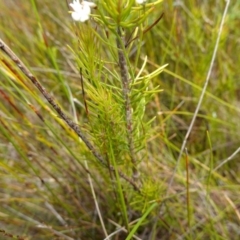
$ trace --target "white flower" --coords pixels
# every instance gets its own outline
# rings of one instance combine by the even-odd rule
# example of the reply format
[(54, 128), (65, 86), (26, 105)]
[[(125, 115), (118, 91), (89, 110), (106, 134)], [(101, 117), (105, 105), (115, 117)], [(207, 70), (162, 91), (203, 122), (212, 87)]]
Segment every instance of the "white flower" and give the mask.
[(141, 4), (142, 4), (147, 1), (145, 0), (136, 0), (136, 3)]
[(76, 21), (84, 22), (89, 19), (89, 16), (91, 12), (91, 7), (95, 7), (96, 5), (94, 3), (86, 1), (83, 1), (79, 2), (79, 0), (73, 0), (73, 3), (68, 4), (72, 7), (73, 11), (71, 13), (72, 18)]

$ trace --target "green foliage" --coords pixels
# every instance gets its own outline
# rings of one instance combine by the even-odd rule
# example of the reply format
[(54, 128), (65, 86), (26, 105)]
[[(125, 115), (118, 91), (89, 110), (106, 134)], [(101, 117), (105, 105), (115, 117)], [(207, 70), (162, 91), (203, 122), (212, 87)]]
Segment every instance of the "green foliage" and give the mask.
[[(239, 72), (238, 15), (239, 1), (231, 3), (223, 30), (216, 60), (202, 106), (187, 142), (188, 156), (183, 154), (170, 189), (169, 184), (183, 140), (199, 99), (210, 63), (225, 5), (224, 1), (216, 5), (215, 1), (198, 2), (190, 0), (183, 2), (169, 0), (147, 1), (142, 5), (132, 0), (96, 1), (97, 8), (91, 9), (91, 18), (86, 23), (73, 22), (65, 2), (37, 1), (19, 1), (15, 3), (5, 0), (0, 0), (1, 38), (24, 63), (54, 100), (82, 132), (93, 148), (86, 144), (46, 100), (30, 80), (21, 71), (18, 65), (1, 50), (0, 55), (0, 178), (2, 206), (0, 211), (1, 225), (0, 237), (12, 239), (113, 239), (180, 239), (238, 239), (239, 233), (239, 178), (238, 174), (239, 134)], [(186, 166), (189, 172), (189, 179), (186, 178)], [(124, 85), (125, 76), (129, 85)]]

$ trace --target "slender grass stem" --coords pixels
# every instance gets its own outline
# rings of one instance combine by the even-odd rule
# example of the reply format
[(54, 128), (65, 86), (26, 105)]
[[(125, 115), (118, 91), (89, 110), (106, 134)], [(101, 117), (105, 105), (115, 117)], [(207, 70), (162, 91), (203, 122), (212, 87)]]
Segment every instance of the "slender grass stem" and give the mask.
[(189, 164), (188, 153), (187, 148), (185, 148), (186, 156), (186, 192), (187, 212), (188, 224), (188, 228), (190, 228), (191, 224), (191, 218), (190, 203), (190, 198), (189, 183)]
[(170, 190), (174, 179), (175, 174), (179, 164), (181, 158), (187, 143), (187, 141), (193, 128), (194, 124), (198, 114), (204, 98), (207, 88), (208, 85), (210, 80), (210, 75), (211, 77), (213, 67), (217, 53), (218, 48), (221, 34), (222, 32), (224, 23), (227, 13), (230, 2), (230, 0), (228, 0), (226, 3), (224, 11), (220, 25), (217, 38), (210, 65), (207, 75), (201, 94), (195, 111), (191, 122), (187, 132), (184, 138), (179, 155), (171, 178), (169, 182), (168, 191)]

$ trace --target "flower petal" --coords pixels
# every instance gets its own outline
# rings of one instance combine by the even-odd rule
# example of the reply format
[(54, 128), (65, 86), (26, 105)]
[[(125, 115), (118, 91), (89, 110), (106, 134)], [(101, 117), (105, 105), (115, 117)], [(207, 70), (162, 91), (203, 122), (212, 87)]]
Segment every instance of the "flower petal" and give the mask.
[(91, 7), (95, 7), (96, 5), (94, 3), (86, 1), (79, 2), (79, 0), (73, 0), (73, 2), (69, 4), (73, 10), (72, 15), (73, 20), (78, 21), (84, 22), (85, 21), (89, 19), (89, 16), (91, 12)]
[(92, 2), (87, 1), (83, 1), (83, 3), (82, 4), (86, 6), (87, 4), (88, 6), (94, 8), (92, 7), (96, 7), (96, 4)]
[(72, 12), (71, 15), (73, 19), (73, 20), (78, 21), (80, 21), (81, 17), (81, 14), (80, 14), (76, 12)]

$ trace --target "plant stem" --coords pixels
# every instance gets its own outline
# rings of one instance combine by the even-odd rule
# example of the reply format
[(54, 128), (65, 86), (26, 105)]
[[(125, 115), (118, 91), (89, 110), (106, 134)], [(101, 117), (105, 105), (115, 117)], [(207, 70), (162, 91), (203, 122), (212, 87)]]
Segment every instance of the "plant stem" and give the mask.
[(120, 71), (122, 83), (123, 96), (125, 103), (124, 102), (125, 106), (126, 126), (127, 132), (128, 143), (130, 154), (132, 164), (133, 178), (135, 180), (139, 178), (139, 173), (137, 167), (137, 162), (134, 151), (133, 133), (132, 114), (131, 110), (130, 89), (129, 84), (130, 80), (129, 77), (129, 73), (126, 58), (124, 54), (124, 44), (122, 38), (121, 30), (119, 26), (118, 30), (117, 35), (118, 33), (117, 40), (118, 54)]

